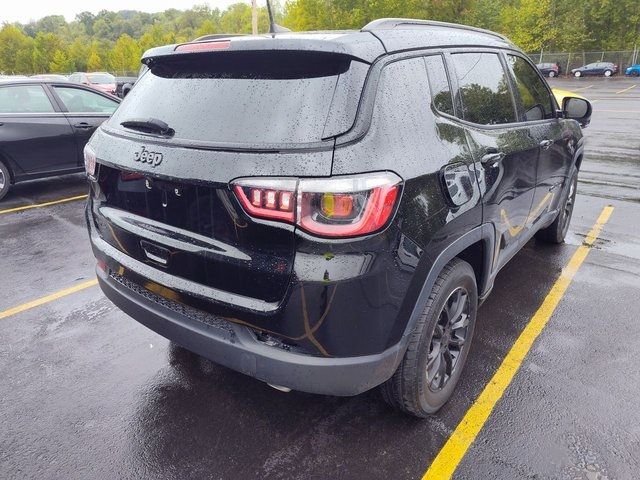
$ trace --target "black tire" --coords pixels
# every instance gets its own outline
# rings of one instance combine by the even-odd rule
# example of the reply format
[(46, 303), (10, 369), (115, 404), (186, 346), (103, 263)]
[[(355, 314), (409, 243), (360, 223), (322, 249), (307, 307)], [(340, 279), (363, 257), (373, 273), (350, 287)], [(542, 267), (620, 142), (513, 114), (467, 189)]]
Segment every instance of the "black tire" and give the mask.
[[(412, 332), (404, 357), (393, 376), (380, 387), (383, 399), (395, 409), (422, 418), (435, 413), (444, 405), (451, 396), (459, 379), (471, 346), (477, 311), (477, 286), (474, 271), (467, 262), (455, 258), (443, 268), (435, 283), (424, 310)], [(431, 355), (431, 367), (434, 368), (436, 357), (441, 357), (441, 352), (449, 351), (450, 345), (456, 346), (452, 342), (444, 349), (441, 342), (436, 353), (437, 341), (461, 340), (454, 332), (463, 329), (442, 329), (443, 318), (447, 321), (450, 301), (457, 293), (466, 292), (466, 300), (458, 299), (456, 307), (462, 303), (462, 308), (468, 307), (466, 318), (453, 316), (456, 323), (466, 322), (464, 341), (460, 347), (456, 357), (452, 359), (453, 349), (449, 354), (449, 358), (444, 367), (445, 371), (451, 366), (450, 374), (443, 373), (445, 379), (441, 388), (431, 388), (439, 382), (437, 374), (429, 379), (428, 361)], [(445, 361), (440, 359), (438, 365)]]
[(4, 163), (0, 160), (0, 201), (4, 198), (10, 189), (11, 187), (11, 178), (10, 173), (8, 169)]
[(576, 78), (580, 78), (582, 75), (582, 73), (580, 71), (576, 71), (575, 73), (574, 71), (574, 75)]
[(633, 70), (630, 75), (633, 77), (637, 77), (640, 76), (640, 71), (634, 70)]
[(613, 71), (611, 70), (605, 70), (604, 75), (606, 77), (611, 77), (613, 75)]
[(556, 76), (556, 72), (552, 70), (550, 72), (549, 70), (548, 77), (551, 78), (552, 78)]
[(577, 188), (578, 170), (573, 167), (559, 204), (559, 211), (557, 216), (553, 223), (547, 227), (536, 232), (536, 238), (545, 242), (556, 244), (560, 244), (564, 242), (568, 229), (570, 223), (576, 196)]

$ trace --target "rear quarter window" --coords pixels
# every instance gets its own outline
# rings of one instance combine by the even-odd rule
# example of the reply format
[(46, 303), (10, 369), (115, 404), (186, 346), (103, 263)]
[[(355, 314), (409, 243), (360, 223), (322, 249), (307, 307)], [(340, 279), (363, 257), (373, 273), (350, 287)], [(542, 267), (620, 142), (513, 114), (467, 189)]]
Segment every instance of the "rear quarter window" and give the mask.
[(454, 116), (453, 100), (451, 90), (442, 55), (431, 55), (424, 58), (430, 87), (433, 105), (439, 111)]

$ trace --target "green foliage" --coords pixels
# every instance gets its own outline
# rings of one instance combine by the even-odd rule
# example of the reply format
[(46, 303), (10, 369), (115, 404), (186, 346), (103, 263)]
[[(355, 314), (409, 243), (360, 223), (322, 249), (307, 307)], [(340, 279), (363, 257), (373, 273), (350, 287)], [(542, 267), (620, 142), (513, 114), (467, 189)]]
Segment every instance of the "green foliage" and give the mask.
[[(564, 51), (629, 50), (640, 43), (640, 0), (281, 0), (273, 3), (277, 22), (295, 31), (339, 29), (357, 29), (374, 19), (384, 17), (403, 17), (422, 18), (468, 24), (504, 33), (525, 51)], [(120, 74), (137, 71), (141, 54), (148, 49), (160, 45), (188, 41), (203, 35), (215, 33), (251, 33), (251, 9), (248, 2), (234, 4), (222, 11), (203, 5), (184, 11), (173, 9), (154, 14), (128, 10), (113, 12), (104, 10), (96, 14), (82, 12), (70, 23), (57, 14), (26, 24), (3, 24), (0, 30), (0, 73), (28, 73), (110, 70)], [(258, 13), (260, 33), (268, 30), (267, 8), (261, 7)]]

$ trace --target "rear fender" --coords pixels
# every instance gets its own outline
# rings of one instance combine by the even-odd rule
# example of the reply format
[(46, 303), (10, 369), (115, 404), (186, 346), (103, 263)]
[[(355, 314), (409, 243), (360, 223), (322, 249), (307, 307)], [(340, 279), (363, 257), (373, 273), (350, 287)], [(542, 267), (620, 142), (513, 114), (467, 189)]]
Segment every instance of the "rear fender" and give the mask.
[(478, 297), (484, 299), (492, 289), (494, 275), (492, 273), (493, 254), (495, 241), (495, 228), (489, 224), (483, 224), (469, 231), (455, 240), (442, 251), (433, 262), (411, 314), (401, 341), (405, 349), (407, 345), (409, 338), (420, 316), (424, 310), (436, 280), (443, 268), (453, 259), (470, 246), (480, 241), (483, 241), (483, 257), (482, 261), (483, 273), (478, 280)]

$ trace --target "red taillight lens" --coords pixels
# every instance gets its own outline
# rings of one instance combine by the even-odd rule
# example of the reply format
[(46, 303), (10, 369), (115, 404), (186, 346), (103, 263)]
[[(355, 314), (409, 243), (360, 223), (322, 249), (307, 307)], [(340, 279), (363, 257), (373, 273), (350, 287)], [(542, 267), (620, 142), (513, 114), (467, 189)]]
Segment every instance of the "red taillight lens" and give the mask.
[(295, 219), (295, 214), (294, 210), (295, 202), (294, 200), (297, 180), (287, 179), (275, 179), (271, 180), (259, 179), (244, 179), (234, 183), (233, 189), (243, 207), (250, 215), (261, 218), (285, 221), (293, 223)]
[(326, 237), (349, 237), (365, 235), (381, 229), (386, 225), (392, 215), (400, 193), (401, 179), (395, 174), (388, 172), (318, 179), (245, 179), (235, 182), (233, 188), (241, 204), (248, 214), (257, 217), (296, 223), (307, 232)]
[(211, 51), (229, 49), (231, 41), (227, 40), (221, 41), (199, 42), (178, 45), (173, 51), (180, 52), (194, 52)]

